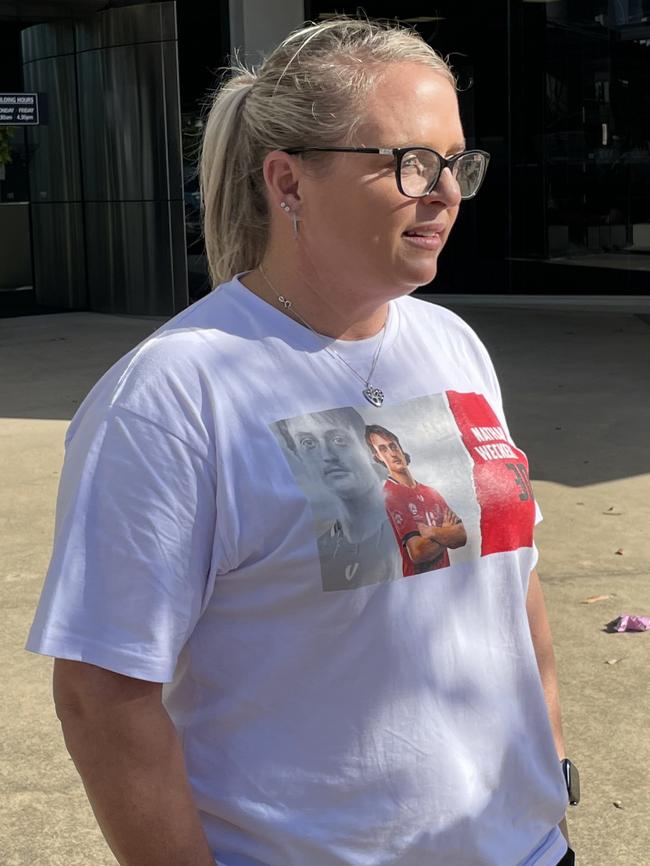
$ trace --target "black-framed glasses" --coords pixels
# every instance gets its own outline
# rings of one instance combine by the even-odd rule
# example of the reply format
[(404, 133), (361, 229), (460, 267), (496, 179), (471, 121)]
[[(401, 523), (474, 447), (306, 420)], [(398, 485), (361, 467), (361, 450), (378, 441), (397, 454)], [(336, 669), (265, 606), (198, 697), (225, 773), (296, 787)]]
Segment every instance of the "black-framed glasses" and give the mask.
[(487, 152), (477, 149), (466, 150), (447, 158), (430, 148), (414, 146), (392, 148), (342, 147), (297, 147), (284, 149), (287, 154), (299, 154), (309, 152), (332, 152), (376, 154), (394, 157), (396, 182), (399, 190), (403, 195), (412, 198), (418, 198), (430, 195), (436, 186), (444, 169), (449, 168), (460, 189), (462, 199), (467, 200), (476, 196), (484, 179), (490, 157)]

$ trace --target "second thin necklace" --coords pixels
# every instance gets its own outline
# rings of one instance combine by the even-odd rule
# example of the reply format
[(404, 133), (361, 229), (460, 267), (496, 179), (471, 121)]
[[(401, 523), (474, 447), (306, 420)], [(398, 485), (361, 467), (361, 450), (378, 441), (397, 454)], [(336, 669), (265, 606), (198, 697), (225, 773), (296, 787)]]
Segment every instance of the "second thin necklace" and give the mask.
[[(382, 335), (378, 346), (374, 354), (367, 378), (365, 378), (336, 351), (327, 345), (322, 346), (326, 352), (346, 366), (363, 384), (362, 394), (369, 403), (376, 407), (380, 407), (385, 399), (382, 389), (370, 384), (380, 356), (386, 332), (386, 322), (382, 331)], [(295, 308), (292, 302), (277, 291), (260, 265), (258, 269), (266, 282), (275, 295), (279, 304), (286, 310), (291, 310), (305, 326), (325, 343), (329, 339), (313, 328)]]

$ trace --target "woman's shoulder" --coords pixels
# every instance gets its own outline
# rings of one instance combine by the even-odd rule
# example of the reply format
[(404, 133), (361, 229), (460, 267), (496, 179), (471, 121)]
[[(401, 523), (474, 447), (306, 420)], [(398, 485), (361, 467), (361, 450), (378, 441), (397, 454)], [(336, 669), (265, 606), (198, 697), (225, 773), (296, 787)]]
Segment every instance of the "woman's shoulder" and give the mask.
[(459, 315), (450, 309), (428, 299), (410, 295), (398, 299), (400, 314), (407, 322), (409, 327), (428, 329), (429, 333), (434, 330), (439, 338), (448, 339), (456, 343), (459, 338), (484, 350), (482, 342), (472, 327)]
[(211, 402), (210, 392), (219, 368), (218, 358), (223, 310), (228, 304), (227, 283), (170, 319), (114, 363), (99, 379), (85, 398), (72, 421), (66, 438), (70, 439), (83, 420), (92, 417), (100, 420), (115, 411), (128, 412), (157, 424), (175, 434), (187, 429), (188, 421), (200, 426), (207, 423)]
[(497, 379), (492, 358), (482, 339), (468, 323), (459, 315), (446, 307), (426, 299), (408, 296), (400, 299), (400, 318), (405, 321), (406, 326), (399, 329), (403, 335), (419, 336), (424, 344), (434, 347), (437, 355), (442, 354), (449, 362), (477, 376), (479, 380), (485, 381), (491, 390), (498, 391)]
[(406, 297), (401, 299), (400, 316), (407, 319), (407, 327), (399, 329), (404, 333), (418, 333), (423, 342), (433, 347), (437, 356), (442, 355), (452, 365), (467, 372), (472, 380), (480, 383), (496, 408), (501, 407), (501, 393), (497, 375), (491, 355), (481, 339), (470, 325), (460, 316), (451, 310), (434, 302), (420, 298)]
[(132, 387), (140, 386), (152, 389), (169, 381), (174, 381), (176, 385), (189, 384), (203, 375), (210, 366), (220, 346), (233, 333), (232, 322), (237, 316), (232, 294), (233, 282), (218, 286), (205, 296), (171, 318), (125, 355), (107, 372), (105, 384), (114, 388), (114, 397), (123, 399)]

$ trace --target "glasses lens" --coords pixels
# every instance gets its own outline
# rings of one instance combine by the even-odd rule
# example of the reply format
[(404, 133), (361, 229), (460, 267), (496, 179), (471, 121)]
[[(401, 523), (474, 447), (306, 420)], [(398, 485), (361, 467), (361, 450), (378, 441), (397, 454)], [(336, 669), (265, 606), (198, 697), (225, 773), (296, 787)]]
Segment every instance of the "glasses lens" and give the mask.
[(487, 166), (487, 161), (484, 155), (480, 153), (469, 153), (463, 155), (451, 165), (453, 174), (458, 184), (463, 199), (471, 198), (476, 195), (482, 183)]
[(400, 169), (400, 178), (403, 191), (406, 195), (416, 197), (425, 195), (431, 187), (432, 182), (436, 180), (440, 171), (440, 162), (436, 154), (432, 151), (417, 149), (412, 149), (403, 154)]

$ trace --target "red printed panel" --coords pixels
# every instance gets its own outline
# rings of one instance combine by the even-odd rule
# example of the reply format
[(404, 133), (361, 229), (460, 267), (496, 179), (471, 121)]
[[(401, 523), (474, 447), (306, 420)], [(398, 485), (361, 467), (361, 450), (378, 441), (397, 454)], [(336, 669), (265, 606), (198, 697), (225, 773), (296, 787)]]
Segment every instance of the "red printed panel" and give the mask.
[(525, 454), (509, 442), (499, 420), (483, 395), (448, 391), (447, 395), (449, 404), (461, 434), (463, 442), (474, 463), (473, 477), (476, 494), (481, 511), (482, 555), (515, 550), (519, 548), (532, 546), (535, 511), (534, 497), (528, 474), (528, 462)]

